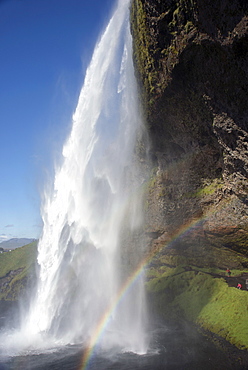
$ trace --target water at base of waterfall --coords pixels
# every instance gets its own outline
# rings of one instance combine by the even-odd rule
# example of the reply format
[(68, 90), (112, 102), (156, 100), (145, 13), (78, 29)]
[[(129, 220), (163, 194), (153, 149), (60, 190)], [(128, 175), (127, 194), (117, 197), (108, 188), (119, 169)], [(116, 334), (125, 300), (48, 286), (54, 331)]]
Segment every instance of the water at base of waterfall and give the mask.
[[(219, 350), (208, 340), (194, 329), (185, 324), (181, 324), (169, 326), (161, 326), (151, 332), (151, 339), (150, 348), (146, 354), (140, 355), (129, 352), (120, 352), (114, 348), (110, 351), (104, 351), (97, 349), (87, 365), (87, 370), (134, 370), (138, 369), (145, 370), (207, 370), (211, 369), (226, 370), (232, 369), (240, 370), (244, 368), (236, 366), (234, 367), (225, 353)], [(52, 348), (48, 351), (43, 353), (35, 352), (20, 356), (8, 357), (0, 356), (0, 370), (80, 370), (85, 369), (82, 364), (84, 350), (78, 345), (56, 348)]]

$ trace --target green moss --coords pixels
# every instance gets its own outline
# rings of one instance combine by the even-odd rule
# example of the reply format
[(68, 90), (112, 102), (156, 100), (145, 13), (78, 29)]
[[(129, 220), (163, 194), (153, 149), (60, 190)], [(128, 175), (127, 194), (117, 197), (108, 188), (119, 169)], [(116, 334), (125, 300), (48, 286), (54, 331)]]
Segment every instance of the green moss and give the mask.
[(193, 23), (191, 21), (187, 21), (185, 28), (186, 33), (189, 33), (194, 27)]
[(207, 195), (211, 195), (215, 193), (217, 191), (223, 187), (224, 183), (224, 182), (218, 179), (214, 179), (214, 181), (212, 181), (208, 184), (202, 188), (199, 188), (196, 193), (196, 196), (201, 197)]
[[(229, 287), (224, 279), (212, 276), (213, 270), (204, 268), (205, 272), (194, 266), (180, 266), (176, 268), (165, 268), (166, 271), (153, 269), (146, 286), (148, 294), (152, 297), (153, 307), (162, 317), (167, 318), (175, 319), (179, 316), (191, 321), (212, 332), (224, 338), (239, 348), (248, 349), (248, 330), (245, 318), (248, 313), (248, 292)], [(215, 272), (225, 274), (225, 271), (216, 269)], [(233, 275), (242, 272), (240, 271), (233, 271)]]
[(143, 3), (139, 0), (134, 0), (132, 3), (130, 15), (131, 23), (131, 27), (133, 35), (133, 53), (134, 59), (136, 66), (136, 72), (138, 75), (138, 81), (142, 82), (140, 88), (141, 86), (141, 102), (145, 115), (147, 112), (154, 102), (153, 96), (158, 79), (157, 69), (155, 66), (155, 60), (154, 55), (156, 52), (152, 43), (152, 39), (150, 34), (149, 29), (146, 12)]
[[(149, 178), (148, 179), (144, 184), (143, 187), (143, 191), (145, 194), (152, 193), (156, 187), (158, 179), (157, 180), (156, 170), (157, 172), (157, 167), (155, 167), (151, 173)], [(147, 206), (149, 203), (147, 200), (146, 202)]]
[(206, 196), (211, 196), (215, 194), (215, 193), (223, 188), (224, 184), (223, 180), (218, 178), (216, 178), (212, 180), (206, 179), (204, 179), (204, 183), (202, 187), (199, 187), (196, 191), (192, 192), (187, 192), (183, 194), (183, 197), (186, 198), (202, 198)]
[[(214, 288), (213, 279), (212, 277), (203, 273), (199, 272), (200, 273), (191, 273), (190, 277), (191, 279), (188, 283), (187, 289), (186, 289), (180, 294), (174, 300), (173, 304), (178, 306), (183, 312), (186, 318), (192, 321), (197, 321), (199, 315), (203, 307), (207, 305), (213, 293)], [(184, 275), (184, 279), (187, 279), (188, 277)]]
[(207, 305), (203, 307), (197, 318), (197, 322), (207, 329), (225, 338), (233, 344), (240, 348), (248, 349), (248, 327), (245, 318), (248, 314), (248, 292), (233, 288), (229, 288), (225, 282), (221, 281), (216, 281), (216, 288)]

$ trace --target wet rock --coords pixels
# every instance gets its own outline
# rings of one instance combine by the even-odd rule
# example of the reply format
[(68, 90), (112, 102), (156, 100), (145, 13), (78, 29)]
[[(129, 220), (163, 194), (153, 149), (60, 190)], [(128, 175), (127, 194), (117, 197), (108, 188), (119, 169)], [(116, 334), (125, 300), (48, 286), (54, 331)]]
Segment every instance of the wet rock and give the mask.
[[(146, 198), (147, 202), (145, 225), (146, 232), (154, 235), (168, 233), (175, 237), (181, 229), (189, 227), (190, 231), (183, 241), (203, 245), (216, 245), (230, 248), (241, 253), (248, 254), (246, 242), (248, 235), (248, 110), (248, 3), (242, 0), (196, 0), (192, 1), (184, 0), (133, 0), (131, 9), (132, 31), (134, 39), (134, 58), (136, 73), (140, 89), (140, 96), (151, 142), (152, 169)], [(162, 244), (157, 237), (151, 244)], [(194, 223), (198, 228), (191, 228)]]

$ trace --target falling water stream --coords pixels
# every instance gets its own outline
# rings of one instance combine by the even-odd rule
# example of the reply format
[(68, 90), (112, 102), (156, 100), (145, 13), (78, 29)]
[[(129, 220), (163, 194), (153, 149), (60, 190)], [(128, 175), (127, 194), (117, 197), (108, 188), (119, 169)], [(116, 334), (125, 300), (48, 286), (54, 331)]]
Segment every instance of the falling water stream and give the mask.
[(140, 204), (142, 178), (135, 153), (137, 138), (142, 129), (141, 119), (138, 108), (137, 95), (132, 58), (132, 43), (129, 20), (129, 0), (119, 0), (110, 21), (95, 48), (91, 62), (88, 68), (73, 119), (71, 132), (63, 147), (61, 163), (56, 167), (53, 188), (44, 192), (41, 214), (44, 226), (38, 246), (38, 281), (36, 290), (30, 301), (29, 307), (22, 316), (18, 328), (1, 334), (0, 369), (98, 369), (192, 369), (190, 361), (194, 358), (201, 369), (209, 369), (203, 365), (209, 356), (206, 349), (202, 361), (192, 348), (198, 337), (191, 332), (190, 347), (184, 339), (183, 332), (161, 327), (149, 340), (142, 268), (135, 272), (130, 269), (131, 279), (123, 265), (123, 247), (127, 256), (130, 247), (123, 242), (123, 235), (131, 235), (142, 226), (142, 214)]
[[(118, 296), (119, 282), (118, 259), (121, 227), (131, 195), (135, 190), (127, 177), (133, 170), (133, 155), (137, 132), (140, 128), (141, 121), (137, 108), (137, 101), (136, 87), (133, 72), (131, 39), (129, 27), (129, 0), (121, 0), (105, 31), (96, 47), (90, 64), (88, 68), (75, 113), (71, 133), (63, 148), (63, 162), (56, 171), (53, 191), (45, 195), (42, 213), (44, 228), (39, 244), (38, 262), (40, 266), (40, 273), (37, 294), (32, 304), (30, 314), (25, 320), (25, 327), (28, 332), (34, 334), (47, 332), (56, 342), (64, 344), (82, 342), (89, 342), (104, 314), (111, 306), (113, 297)], [(132, 313), (122, 312), (122, 320), (119, 320), (118, 312), (109, 312), (112, 316), (111, 333), (119, 332), (112, 338), (104, 338), (105, 345), (117, 343), (117, 337), (121, 346), (125, 343), (128, 347), (136, 349), (141, 346), (140, 331), (143, 326), (140, 322), (140, 309), (137, 304), (132, 307)], [(131, 218), (140, 218), (138, 214)]]
[(120, 0), (110, 21), (95, 48), (91, 62), (87, 70), (84, 82), (73, 118), (71, 133), (63, 147), (61, 163), (55, 171), (55, 177), (52, 191), (45, 192), (42, 208), (43, 232), (38, 245), (38, 257), (39, 273), (37, 291), (31, 302), (30, 309), (23, 317), (18, 345), (28, 349), (80, 343), (86, 346), (97, 340), (97, 331), (101, 337), (101, 347), (108, 348), (118, 346), (123, 349), (138, 352), (144, 352), (147, 346), (143, 330), (144, 326), (145, 304), (143, 292), (143, 284), (137, 278), (136, 286), (128, 296), (120, 304), (120, 293), (122, 286), (120, 252), (120, 235), (125, 217), (130, 219), (128, 228), (130, 232), (140, 224), (141, 217), (138, 203), (138, 180), (132, 181), (132, 176), (137, 172), (134, 157), (136, 138), (141, 126), (141, 120), (138, 109), (136, 87), (132, 59), (132, 44), (129, 21), (129, 0)]

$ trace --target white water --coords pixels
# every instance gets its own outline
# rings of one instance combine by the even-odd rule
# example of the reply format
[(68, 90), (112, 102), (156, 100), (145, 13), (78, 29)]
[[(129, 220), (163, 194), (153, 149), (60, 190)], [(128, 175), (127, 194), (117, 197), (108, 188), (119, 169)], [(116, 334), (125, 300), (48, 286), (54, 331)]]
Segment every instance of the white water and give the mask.
[[(117, 295), (121, 285), (120, 268), (120, 235), (124, 220), (129, 233), (140, 225), (142, 219), (137, 198), (135, 198), (139, 184), (134, 180), (137, 169), (133, 158), (136, 136), (141, 127), (141, 121), (137, 106), (137, 97), (132, 60), (132, 41), (129, 28), (129, 0), (119, 0), (116, 10), (100, 40), (96, 47), (86, 75), (74, 116), (71, 133), (63, 148), (62, 164), (56, 169), (53, 190), (45, 193), (42, 208), (42, 215), (44, 226), (38, 249), (39, 278), (37, 292), (31, 303), (30, 311), (24, 316), (20, 331), (4, 342), (14, 344), (16, 348), (39, 349), (72, 343), (87, 343), (92, 339), (103, 315)], [(105, 349), (117, 345), (124, 350), (145, 351), (145, 336), (143, 331), (145, 310), (142, 282), (140, 280), (127, 293), (116, 309), (111, 312), (109, 323), (101, 337), (101, 344)]]

